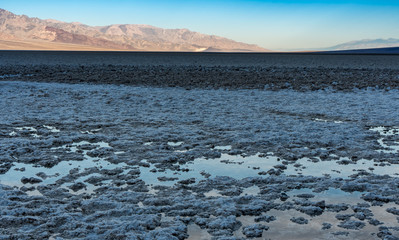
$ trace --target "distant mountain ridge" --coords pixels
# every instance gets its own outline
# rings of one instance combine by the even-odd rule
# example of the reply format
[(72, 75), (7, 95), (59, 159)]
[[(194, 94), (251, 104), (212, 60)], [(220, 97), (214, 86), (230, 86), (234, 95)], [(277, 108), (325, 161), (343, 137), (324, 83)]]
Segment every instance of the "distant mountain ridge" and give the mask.
[(81, 48), (86, 46), (95, 49), (140, 51), (191, 51), (198, 52), (202, 51), (227, 52), (263, 52), (270, 51), (256, 45), (238, 42), (225, 38), (213, 35), (207, 35), (185, 29), (164, 29), (148, 25), (130, 24), (118, 24), (94, 27), (75, 22), (71, 23), (64, 22), (52, 19), (44, 20), (37, 18), (31, 18), (25, 15), (16, 15), (4, 9), (0, 9), (0, 47), (14, 42), (20, 45), (28, 46), (26, 43), (37, 46), (37, 48), (44, 47), (48, 44), (57, 48), (57, 46), (80, 47)]
[(330, 47), (325, 50), (345, 50), (366, 49), (387, 48), (395, 47), (399, 47), (399, 39), (390, 38), (388, 39), (367, 39), (355, 41), (348, 42), (331, 47)]

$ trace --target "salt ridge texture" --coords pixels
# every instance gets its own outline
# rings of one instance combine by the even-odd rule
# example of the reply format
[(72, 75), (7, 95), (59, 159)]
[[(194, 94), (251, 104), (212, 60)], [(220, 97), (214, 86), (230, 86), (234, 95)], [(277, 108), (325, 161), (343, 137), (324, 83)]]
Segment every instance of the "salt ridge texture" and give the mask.
[[(352, 176), (289, 175), (284, 174), (304, 157), (312, 161), (341, 161), (349, 167), (363, 161), (372, 161), (380, 167), (397, 168), (399, 152), (383, 151), (384, 146), (395, 146), (399, 141), (398, 134), (382, 134), (374, 129), (381, 126), (388, 132), (399, 127), (399, 91), (361, 90), (349, 92), (338, 92), (327, 90), (300, 92), (289, 90), (273, 91), (251, 90), (215, 90), (97, 85), (0, 81), (0, 108), (5, 113), (0, 116), (0, 171), (3, 175), (13, 171), (26, 174), (27, 178), (17, 185), (1, 182), (1, 238), (61, 238), (88, 239), (92, 238), (125, 239), (182, 239), (203, 235), (217, 239), (266, 237), (275, 238), (328, 238), (343, 235), (352, 238), (393, 238), (398, 235), (396, 207), (399, 203), (398, 178), (393, 175), (379, 175), (367, 170), (355, 172)], [(143, 168), (149, 169), (146, 174), (167, 172), (184, 173), (186, 164), (201, 158), (216, 162), (223, 154), (242, 157), (263, 154), (279, 158), (282, 163), (266, 169), (254, 169), (254, 177), (238, 178), (231, 176), (209, 176), (204, 171), (203, 178), (187, 178), (167, 185), (146, 183)], [(77, 166), (58, 177), (46, 176), (45, 168), (51, 169), (61, 163), (70, 161)], [(87, 156), (111, 163), (110, 167), (95, 166), (79, 167), (79, 162), (87, 161)], [(45, 175), (28, 176), (30, 170), (15, 169), (19, 163), (42, 168)], [(335, 194), (354, 198), (340, 201), (330, 198), (333, 189)], [(288, 223), (286, 230), (281, 231), (281, 225)], [(259, 190), (252, 192), (246, 190), (254, 187)], [(313, 231), (314, 236), (309, 236), (309, 229)], [(47, 178), (57, 180), (45, 182)], [(277, 220), (265, 215), (273, 215)]]

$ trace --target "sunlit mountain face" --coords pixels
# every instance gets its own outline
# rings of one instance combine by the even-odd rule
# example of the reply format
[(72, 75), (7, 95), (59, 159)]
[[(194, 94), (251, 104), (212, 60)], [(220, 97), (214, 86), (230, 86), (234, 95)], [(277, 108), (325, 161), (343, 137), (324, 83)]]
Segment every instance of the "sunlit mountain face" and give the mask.
[(0, 48), (5, 49), (63, 49), (63, 48), (92, 50), (121, 50), (144, 51), (188, 51), (192, 52), (209, 51), (254, 52), (264, 52), (268, 50), (257, 46), (234, 41), (229, 39), (213, 35), (207, 35), (185, 29), (164, 29), (148, 25), (126, 24), (119, 24), (106, 26), (94, 27), (75, 22), (69, 23), (53, 20), (44, 20), (37, 18), (31, 18), (24, 15), (16, 15), (6, 10), (0, 9)]

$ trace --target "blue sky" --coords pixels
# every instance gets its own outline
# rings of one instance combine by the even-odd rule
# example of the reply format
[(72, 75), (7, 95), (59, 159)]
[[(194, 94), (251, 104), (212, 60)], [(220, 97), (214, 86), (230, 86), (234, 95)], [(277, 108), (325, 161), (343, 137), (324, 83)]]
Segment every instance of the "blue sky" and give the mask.
[(147, 24), (165, 28), (185, 28), (203, 33), (217, 35), (244, 42), (257, 44), (268, 49), (279, 50), (306, 49), (327, 47), (354, 40), (382, 38), (399, 38), (399, 1), (373, 1), (345, 1), (341, 0), (331, 1), (306, 0), (300, 1), (287, 0), (283, 1), (271, 1), (251, 0), (245, 1), (207, 0), (199, 1), (189, 0), (185, 1), (169, 0), (149, 0), (145, 1), (123, 0), (104, 1), (64, 0), (53, 1), (45, 0), (1, 0), (0, 7), (18, 14), (25, 14), (31, 17), (50, 18), (70, 22), (75, 21), (94, 26), (122, 23), (139, 24)]

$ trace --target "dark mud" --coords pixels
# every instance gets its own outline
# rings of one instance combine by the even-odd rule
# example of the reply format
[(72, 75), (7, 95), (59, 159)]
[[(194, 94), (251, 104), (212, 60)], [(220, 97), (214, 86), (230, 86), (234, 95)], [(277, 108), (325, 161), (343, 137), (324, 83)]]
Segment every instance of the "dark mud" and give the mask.
[(119, 84), (139, 86), (172, 87), (218, 89), (291, 89), (303, 91), (324, 89), (347, 90), (372, 88), (383, 89), (399, 89), (399, 55), (350, 55), (302, 54), (223, 54), (201, 53), (103, 53), (89, 52), (85, 53), (73, 52), (12, 52), (2, 51), (0, 55), (0, 77), (9, 80), (40, 81), (46, 82), (108, 84)]

